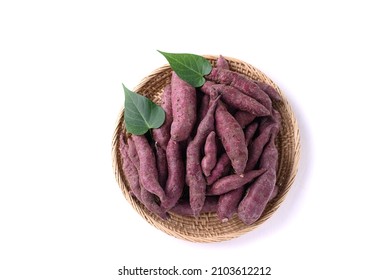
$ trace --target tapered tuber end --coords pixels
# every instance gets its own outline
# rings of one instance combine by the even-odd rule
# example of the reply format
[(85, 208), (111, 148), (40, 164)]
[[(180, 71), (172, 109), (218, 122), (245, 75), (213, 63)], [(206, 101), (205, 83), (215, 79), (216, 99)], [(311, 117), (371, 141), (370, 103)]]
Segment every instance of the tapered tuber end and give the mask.
[(161, 205), (165, 204), (165, 202), (167, 199), (166, 194), (163, 192), (161, 192), (160, 195), (157, 195), (158, 199), (159, 197), (160, 203)]
[(169, 213), (165, 212), (163, 212), (159, 214), (159, 217), (164, 220), (166, 220), (170, 218), (170, 217)]
[(197, 218), (198, 217), (200, 216), (201, 209), (197, 210), (198, 209), (194, 209), (193, 212), (193, 216)]

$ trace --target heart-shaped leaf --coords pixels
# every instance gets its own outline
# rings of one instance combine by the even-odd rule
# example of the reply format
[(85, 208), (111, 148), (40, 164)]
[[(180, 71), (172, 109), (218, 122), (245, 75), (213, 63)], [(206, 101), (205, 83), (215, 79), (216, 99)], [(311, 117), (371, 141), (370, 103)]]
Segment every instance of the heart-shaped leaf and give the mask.
[(173, 70), (180, 78), (188, 83), (194, 87), (198, 87), (202, 86), (205, 82), (204, 76), (210, 73), (212, 69), (212, 65), (208, 60), (201, 56), (193, 54), (183, 53), (170, 53), (158, 51), (167, 59), (170, 65)]
[(153, 128), (157, 128), (161, 126), (164, 122), (165, 118), (165, 113), (163, 109), (159, 106), (147, 98), (128, 89), (123, 85), (125, 96), (125, 107), (124, 116), (125, 124), (127, 132), (137, 135), (141, 135), (146, 133), (149, 129)]

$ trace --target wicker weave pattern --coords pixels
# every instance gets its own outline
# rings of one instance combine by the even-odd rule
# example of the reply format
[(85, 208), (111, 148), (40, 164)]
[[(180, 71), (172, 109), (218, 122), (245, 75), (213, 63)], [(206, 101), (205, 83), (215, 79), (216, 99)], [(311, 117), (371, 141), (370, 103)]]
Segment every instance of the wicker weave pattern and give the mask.
[[(116, 178), (121, 189), (125, 197), (139, 214), (148, 222), (157, 228), (172, 236), (194, 242), (218, 242), (235, 238), (256, 228), (268, 219), (277, 210), (287, 194), (295, 178), (297, 171), (300, 154), (300, 142), (298, 126), (292, 110), (286, 98), (275, 83), (259, 70), (249, 64), (234, 58), (225, 57), (229, 64), (231, 69), (247, 76), (253, 79), (265, 82), (273, 86), (280, 94), (282, 98), (282, 102), (273, 102), (273, 106), (278, 110), (282, 118), (282, 124), (279, 135), (276, 142), (279, 153), (279, 163), (277, 173), (277, 184), (279, 187), (279, 193), (267, 206), (263, 214), (259, 220), (252, 225), (248, 226), (241, 222), (236, 215), (229, 221), (225, 223), (220, 222), (215, 213), (206, 213), (197, 218), (181, 216), (171, 213), (171, 219), (164, 221), (154, 214), (149, 212), (138, 200), (130, 195), (128, 191), (129, 187), (123, 176), (118, 143), (120, 133), (125, 130), (124, 119), (124, 110), (120, 112), (117, 125), (114, 133), (112, 147), (113, 166)], [(163, 66), (155, 71), (144, 79), (134, 90), (135, 91), (146, 96), (155, 102), (159, 104), (163, 88), (170, 82), (171, 74), (171, 68), (168, 66)], [(208, 55), (205, 57), (215, 64), (217, 57)]]

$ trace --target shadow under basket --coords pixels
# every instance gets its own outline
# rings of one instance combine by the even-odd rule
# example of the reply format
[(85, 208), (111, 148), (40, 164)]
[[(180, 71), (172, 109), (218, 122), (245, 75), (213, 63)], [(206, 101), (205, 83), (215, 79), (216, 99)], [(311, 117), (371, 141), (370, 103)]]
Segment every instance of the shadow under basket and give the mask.
[[(236, 213), (228, 222), (221, 222), (215, 213), (205, 213), (196, 218), (192, 217), (182, 216), (172, 213), (171, 212), (169, 220), (164, 220), (147, 209), (135, 198), (129, 194), (129, 188), (123, 174), (119, 149), (119, 137), (121, 133), (125, 131), (124, 116), (124, 109), (121, 110), (113, 137), (112, 148), (113, 167), (117, 181), (126, 199), (143, 218), (152, 225), (166, 233), (174, 237), (194, 242), (218, 242), (232, 239), (253, 230), (268, 219), (279, 207), (285, 198), (294, 180), (297, 171), (300, 153), (300, 139), (298, 126), (293, 112), (286, 98), (277, 85), (262, 72), (249, 64), (234, 58), (224, 57), (229, 63), (230, 69), (245, 75), (252, 79), (268, 83), (278, 91), (282, 100), (273, 102), (273, 107), (278, 110), (281, 115), (282, 123), (280, 131), (276, 141), (277, 148), (279, 153), (277, 175), (277, 183), (279, 191), (276, 197), (269, 202), (260, 219), (251, 225), (246, 225), (240, 221)], [(157, 69), (143, 80), (134, 90), (134, 91), (147, 97), (157, 104), (161, 103), (160, 102), (164, 86), (170, 83), (172, 69), (166, 65)], [(214, 66), (218, 56), (205, 55), (205, 56)]]

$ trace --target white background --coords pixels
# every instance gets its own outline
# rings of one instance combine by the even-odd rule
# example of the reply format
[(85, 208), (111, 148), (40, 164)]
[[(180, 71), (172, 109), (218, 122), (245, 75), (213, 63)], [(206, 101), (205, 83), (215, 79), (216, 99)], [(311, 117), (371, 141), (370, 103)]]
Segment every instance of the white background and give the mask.
[[(210, 270), (212, 266), (272, 266), (270, 279), (388, 279), (387, 261), (388, 257), (388, 136), (387, 132), (388, 108), (388, 10), (384, 1), (100, 1), (0, 1), (0, 279), (158, 279), (162, 277), (125, 277), (117, 275), (117, 270), (123, 266), (201, 268)], [(298, 176), (286, 200), (272, 218), (256, 230), (234, 240), (213, 244), (196, 244), (173, 238), (154, 228), (142, 219), (124, 198), (115, 180), (111, 162), (111, 141), (119, 111), (124, 101), (122, 83), (133, 89), (142, 78), (166, 62), (156, 49), (171, 52), (187, 52), (199, 54), (221, 54), (241, 59), (259, 68), (278, 84), (290, 102), (298, 120), (301, 132), (302, 154)], [(183, 279), (220, 279), (213, 275)]]

